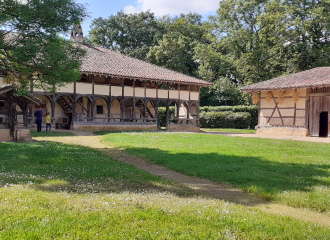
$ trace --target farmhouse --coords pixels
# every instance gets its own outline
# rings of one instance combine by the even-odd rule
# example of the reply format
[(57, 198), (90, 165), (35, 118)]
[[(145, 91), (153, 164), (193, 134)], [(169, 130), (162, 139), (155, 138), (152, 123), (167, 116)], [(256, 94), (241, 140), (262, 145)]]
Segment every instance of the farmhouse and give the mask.
[(330, 67), (320, 67), (297, 73), (242, 87), (240, 90), (246, 92), (253, 94), (253, 100), (255, 104), (259, 103), (259, 111), (257, 133), (261, 133), (273, 135), (283, 135), (329, 137), (330, 116)]
[[(71, 40), (75, 41), (87, 52), (80, 70), (82, 75), (80, 80), (57, 89), (54, 95), (31, 85), (31, 93), (40, 99), (43, 113), (51, 112), (51, 122), (54, 127), (87, 130), (155, 130), (159, 129), (158, 107), (166, 107), (166, 129), (170, 131), (199, 131), (199, 95), (201, 86), (210, 86), (210, 83), (196, 78), (163, 68), (104, 48), (83, 44), (83, 32), (80, 25), (71, 34)], [(17, 117), (17, 123), (30, 128), (35, 123), (34, 114), (40, 103), (28, 103), (27, 108), (27, 118)], [(3, 123), (2, 127), (7, 127), (8, 105), (2, 113)], [(175, 106), (175, 116), (170, 117), (169, 106)], [(4, 76), (0, 76), (0, 85), (6, 84)], [(21, 112), (20, 106), (17, 104), (17, 111)]]

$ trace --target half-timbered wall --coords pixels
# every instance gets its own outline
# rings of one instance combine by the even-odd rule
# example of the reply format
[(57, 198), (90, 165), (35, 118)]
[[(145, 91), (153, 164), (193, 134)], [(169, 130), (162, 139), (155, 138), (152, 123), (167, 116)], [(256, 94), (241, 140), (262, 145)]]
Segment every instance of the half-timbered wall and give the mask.
[[(284, 100), (281, 104), (279, 101), (278, 91), (272, 90), (273, 91), (262, 91), (259, 103), (259, 117), (258, 121), (259, 123), (259, 127), (267, 126), (288, 127), (306, 127), (307, 120), (306, 109), (306, 89), (298, 89), (299, 95), (299, 99), (297, 103), (294, 102), (293, 97), (293, 90), (286, 90), (284, 94)], [(271, 93), (271, 98), (266, 99), (269, 92)]]

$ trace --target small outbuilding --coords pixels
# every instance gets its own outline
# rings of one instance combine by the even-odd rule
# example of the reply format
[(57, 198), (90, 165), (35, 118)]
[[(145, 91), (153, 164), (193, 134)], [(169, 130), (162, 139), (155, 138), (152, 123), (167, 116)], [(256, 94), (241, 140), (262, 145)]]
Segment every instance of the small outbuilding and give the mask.
[(253, 100), (254, 104), (259, 104), (258, 124), (256, 127), (257, 133), (273, 135), (287, 135), (302, 136), (325, 137), (329, 137), (330, 119), (330, 67), (321, 67), (281, 77), (258, 83), (245, 86), (240, 89), (241, 91), (253, 94)]

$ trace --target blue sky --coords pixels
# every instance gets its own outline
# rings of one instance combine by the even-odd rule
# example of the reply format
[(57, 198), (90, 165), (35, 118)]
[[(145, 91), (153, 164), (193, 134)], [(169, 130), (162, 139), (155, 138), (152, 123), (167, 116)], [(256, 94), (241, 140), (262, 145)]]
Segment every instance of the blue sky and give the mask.
[(181, 13), (197, 12), (203, 16), (203, 19), (207, 19), (207, 16), (216, 14), (216, 11), (219, 5), (219, 0), (122, 0), (118, 1), (112, 0), (76, 0), (76, 3), (87, 4), (87, 9), (89, 13), (90, 11), (91, 18), (83, 23), (82, 26), (85, 35), (87, 35), (90, 28), (91, 20), (98, 17), (108, 18), (108, 16), (115, 14), (119, 11), (123, 11), (127, 13), (132, 13), (136, 12), (145, 11), (149, 9), (157, 16), (162, 16), (166, 14), (175, 15)]

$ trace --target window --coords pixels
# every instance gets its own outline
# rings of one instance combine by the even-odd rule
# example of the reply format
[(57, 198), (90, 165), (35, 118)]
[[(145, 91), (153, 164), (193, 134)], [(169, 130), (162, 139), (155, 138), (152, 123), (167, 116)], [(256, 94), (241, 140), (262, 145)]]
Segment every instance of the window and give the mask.
[(103, 114), (103, 105), (97, 105), (96, 108), (96, 114)]

